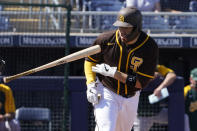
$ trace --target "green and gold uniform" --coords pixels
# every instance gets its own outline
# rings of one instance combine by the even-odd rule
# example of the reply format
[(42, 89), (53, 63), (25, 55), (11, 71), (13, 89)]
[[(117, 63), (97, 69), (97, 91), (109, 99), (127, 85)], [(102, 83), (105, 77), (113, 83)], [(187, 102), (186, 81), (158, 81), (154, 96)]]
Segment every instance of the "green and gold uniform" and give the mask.
[(3, 84), (0, 84), (0, 114), (4, 114), (3, 115), (7, 113), (14, 113), (15, 111), (15, 104), (13, 96), (12, 91), (9, 87)]
[(184, 91), (185, 103), (185, 111), (188, 115), (189, 117), (190, 131), (197, 131), (197, 123), (196, 125), (197, 119), (197, 88), (192, 88), (190, 87), (192, 86), (188, 85), (184, 87)]

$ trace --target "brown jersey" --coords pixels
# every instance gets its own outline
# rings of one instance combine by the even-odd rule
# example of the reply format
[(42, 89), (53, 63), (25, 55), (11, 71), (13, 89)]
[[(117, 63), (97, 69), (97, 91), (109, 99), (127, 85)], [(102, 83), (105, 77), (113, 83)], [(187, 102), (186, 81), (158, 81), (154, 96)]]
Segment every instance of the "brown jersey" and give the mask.
[[(124, 44), (126, 43), (121, 42), (119, 35), (119, 30), (115, 30), (117, 31), (112, 31), (101, 34), (94, 42), (93, 45), (100, 45), (101, 47), (101, 52), (97, 54), (87, 57), (86, 60), (92, 62), (100, 64), (101, 63), (105, 63), (111, 66), (112, 67), (117, 67), (117, 71), (118, 70), (124, 73), (132, 75), (134, 72), (137, 73), (137, 78), (140, 82), (142, 86), (142, 88), (146, 86), (150, 79), (154, 78), (154, 72), (157, 64), (158, 54), (158, 47), (155, 41), (145, 33), (141, 32), (139, 37), (135, 44), (129, 45)], [(120, 81), (113, 78), (101, 75), (98, 74), (99, 79), (103, 84), (105, 86), (111, 89), (117, 93), (123, 96), (125, 95), (132, 94), (135, 88), (129, 87), (129, 85), (120, 82)]]

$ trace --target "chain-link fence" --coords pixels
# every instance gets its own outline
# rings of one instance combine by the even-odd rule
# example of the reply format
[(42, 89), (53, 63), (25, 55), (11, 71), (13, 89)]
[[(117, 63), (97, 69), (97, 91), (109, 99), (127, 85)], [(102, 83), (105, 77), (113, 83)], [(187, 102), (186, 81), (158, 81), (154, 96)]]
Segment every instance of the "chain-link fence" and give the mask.
[[(53, 61), (62, 57), (69, 53), (69, 38), (70, 16), (71, 7), (63, 3), (54, 3), (54, 1), (48, 1), (47, 3), (43, 3), (40, 1), (22, 1), (14, 3), (9, 1), (0, 2), (1, 7), (0, 16), (0, 55), (6, 62), (6, 69), (4, 73), (5, 76), (17, 74)], [(25, 77), (22, 79), (8, 83), (13, 90), (17, 110), (19, 107), (31, 107), (47, 108), (50, 110), (51, 126), (52, 131), (70, 130), (69, 109), (67, 101), (68, 97), (67, 87), (68, 69), (64, 64), (58, 67), (32, 74), (33, 78)], [(39, 121), (35, 122), (29, 121), (27, 122), (21, 121), (21, 127), (22, 131), (44, 131), (43, 125), (47, 124)]]

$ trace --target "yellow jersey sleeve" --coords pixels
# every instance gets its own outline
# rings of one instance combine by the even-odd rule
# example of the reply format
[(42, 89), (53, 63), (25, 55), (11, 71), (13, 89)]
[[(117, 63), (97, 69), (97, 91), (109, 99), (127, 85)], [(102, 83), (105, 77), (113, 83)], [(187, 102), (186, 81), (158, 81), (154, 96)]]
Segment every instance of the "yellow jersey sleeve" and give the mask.
[(173, 72), (174, 72), (172, 69), (168, 68), (163, 65), (157, 65), (157, 70), (162, 76), (166, 76), (168, 74), (166, 73)]
[(184, 87), (184, 99), (186, 97), (188, 93), (191, 89), (190, 85), (188, 85)]
[(0, 89), (3, 93), (4, 91), (5, 96), (5, 100), (6, 98), (4, 107), (5, 109), (5, 113), (11, 113), (15, 112), (15, 103), (12, 91), (9, 87), (3, 84), (0, 84)]
[(96, 64), (97, 63), (90, 62), (85, 60), (84, 67), (85, 74), (86, 80), (86, 84), (88, 84), (95, 81), (96, 79), (96, 73), (92, 71), (92, 66), (95, 66)]

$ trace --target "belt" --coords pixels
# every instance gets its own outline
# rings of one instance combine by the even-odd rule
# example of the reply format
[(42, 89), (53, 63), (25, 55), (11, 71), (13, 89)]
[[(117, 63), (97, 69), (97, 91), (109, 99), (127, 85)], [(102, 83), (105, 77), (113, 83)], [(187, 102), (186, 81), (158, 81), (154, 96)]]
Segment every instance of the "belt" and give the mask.
[[(136, 93), (137, 92), (133, 92), (126, 95), (127, 94), (118, 94), (126, 98), (128, 98), (133, 97)], [(110, 87), (106, 86), (105, 87), (117, 94), (116, 90)]]
[(137, 93), (135, 92), (131, 93), (133, 94), (126, 94), (120, 95), (126, 98), (134, 97), (133, 96)]
[[(136, 93), (136, 91), (139, 91), (137, 90), (135, 91), (132, 91), (128, 92), (127, 96), (126, 94), (121, 94), (121, 93), (117, 95), (120, 95), (126, 98), (128, 98), (133, 97)], [(107, 86), (103, 83), (101, 82), (103, 85), (105, 87), (112, 91), (116, 94), (117, 94), (117, 92), (114, 88)]]

